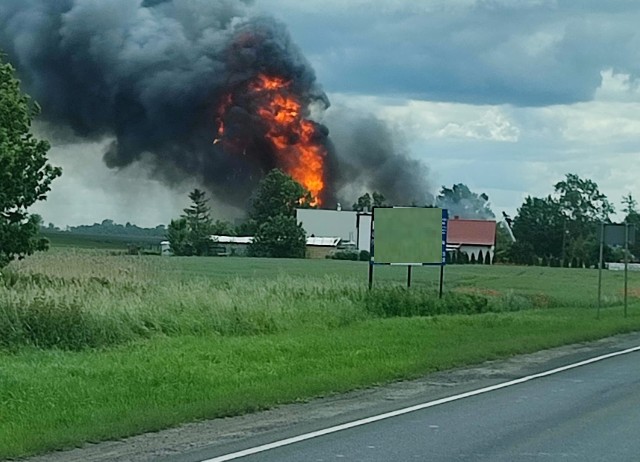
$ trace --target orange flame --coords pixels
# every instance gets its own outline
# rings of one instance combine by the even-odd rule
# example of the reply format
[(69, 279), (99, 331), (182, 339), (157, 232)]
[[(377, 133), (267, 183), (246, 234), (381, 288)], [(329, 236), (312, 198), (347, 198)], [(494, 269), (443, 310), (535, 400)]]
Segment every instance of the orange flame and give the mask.
[[(255, 95), (258, 106), (256, 112), (268, 128), (265, 137), (274, 148), (279, 163), (284, 170), (307, 189), (314, 197), (313, 205), (321, 205), (322, 201), (320, 197), (324, 187), (326, 148), (315, 139), (317, 135), (315, 123), (303, 118), (302, 106), (297, 97), (292, 94), (289, 89), (291, 83), (281, 78), (259, 75), (247, 88)], [(218, 138), (214, 143), (218, 142), (224, 134), (224, 126), (220, 117), (218, 123), (219, 128)], [(222, 103), (220, 110), (221, 115), (229, 106), (232, 100), (228, 99)]]

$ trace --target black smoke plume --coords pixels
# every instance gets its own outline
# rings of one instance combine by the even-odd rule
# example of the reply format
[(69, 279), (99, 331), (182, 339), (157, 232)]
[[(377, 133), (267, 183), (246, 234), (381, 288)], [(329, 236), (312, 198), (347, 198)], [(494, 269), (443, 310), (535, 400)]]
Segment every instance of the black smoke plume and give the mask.
[[(87, 139), (113, 137), (114, 141), (103, 157), (109, 167), (122, 168), (143, 158), (152, 160), (156, 174), (170, 183), (187, 177), (196, 178), (219, 199), (242, 208), (256, 184), (268, 170), (278, 165), (278, 161), (263, 140), (264, 128), (239, 97), (225, 114), (225, 122), (236, 138), (246, 138), (241, 154), (227, 151), (224, 143), (213, 144), (217, 134), (220, 108), (228, 94), (242, 88), (259, 74), (275, 75), (289, 80), (305, 109), (312, 105), (327, 109), (329, 101), (317, 83), (315, 73), (282, 24), (270, 18), (254, 14), (251, 1), (224, 0), (2, 0), (0, 7), (0, 48), (17, 68), (26, 90), (41, 104), (45, 120), (57, 125), (71, 127), (75, 133)], [(325, 205), (331, 206), (340, 190), (351, 181), (379, 190), (396, 202), (420, 200), (427, 188), (414, 161), (396, 152), (388, 140), (384, 127), (359, 124), (334, 147), (324, 126), (317, 124), (317, 141), (325, 145), (328, 152)]]

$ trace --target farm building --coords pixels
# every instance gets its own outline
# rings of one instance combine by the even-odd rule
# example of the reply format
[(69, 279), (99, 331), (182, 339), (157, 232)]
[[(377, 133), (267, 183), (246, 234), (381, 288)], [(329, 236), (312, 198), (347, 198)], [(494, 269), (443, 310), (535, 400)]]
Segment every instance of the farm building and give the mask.
[(247, 254), (249, 245), (253, 242), (253, 237), (239, 237), (235, 236), (213, 235), (211, 237), (218, 249), (218, 255), (223, 256), (246, 256)]
[(312, 259), (323, 259), (335, 252), (336, 252), (341, 241), (340, 237), (308, 237), (306, 244), (306, 257)]
[(471, 259), (478, 260), (482, 254), (483, 260), (489, 252), (491, 262), (493, 259), (495, 249), (496, 227), (496, 222), (492, 220), (471, 220), (454, 217), (448, 221), (447, 236), (447, 250), (452, 251), (458, 251), (464, 253)]
[(171, 246), (169, 241), (162, 241), (160, 244), (161, 251), (161, 255), (164, 256), (170, 256), (174, 254), (171, 250)]
[[(218, 235), (214, 235), (210, 237), (218, 248), (217, 256), (247, 256), (249, 246), (253, 241), (253, 237), (242, 237)], [(308, 237), (306, 244), (306, 258), (326, 258), (326, 256), (336, 251), (342, 240), (338, 237)]]
[(353, 211), (310, 209), (296, 209), (296, 215), (297, 221), (301, 223), (306, 232), (307, 237), (339, 237), (344, 242), (351, 242), (355, 243), (356, 248), (360, 250), (369, 250), (370, 244), (370, 240), (371, 214)]

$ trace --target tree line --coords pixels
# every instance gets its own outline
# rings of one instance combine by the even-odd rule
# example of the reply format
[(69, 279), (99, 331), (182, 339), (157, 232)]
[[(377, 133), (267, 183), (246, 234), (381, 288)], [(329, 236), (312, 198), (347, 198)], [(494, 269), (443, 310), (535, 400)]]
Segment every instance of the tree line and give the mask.
[(209, 256), (218, 254), (221, 249), (211, 236), (218, 235), (241, 236), (253, 236), (253, 241), (248, 248), (248, 255), (258, 257), (275, 257), (304, 258), (306, 253), (306, 234), (301, 224), (296, 221), (296, 208), (310, 208), (314, 198), (304, 187), (280, 170), (274, 169), (262, 179), (252, 197), (247, 220), (236, 227), (227, 221), (213, 220), (205, 191), (196, 189), (188, 195), (192, 204), (183, 210), (183, 214), (179, 218), (172, 220), (168, 227), (167, 236), (174, 254), (184, 256)]
[[(598, 229), (602, 223), (612, 223), (611, 218), (615, 211), (614, 206), (599, 189), (597, 183), (570, 173), (553, 186), (553, 192), (545, 197), (526, 196), (511, 224), (516, 241), (505, 249), (503, 258), (517, 264), (537, 264), (553, 266), (589, 267), (597, 265), (599, 258), (599, 248)], [(623, 222), (640, 226), (640, 215), (638, 211), (638, 204), (631, 194), (627, 194), (622, 200), (624, 216)], [(605, 261), (615, 261), (623, 259), (622, 250), (605, 247)], [(631, 254), (640, 255), (640, 247), (636, 243), (630, 247)]]

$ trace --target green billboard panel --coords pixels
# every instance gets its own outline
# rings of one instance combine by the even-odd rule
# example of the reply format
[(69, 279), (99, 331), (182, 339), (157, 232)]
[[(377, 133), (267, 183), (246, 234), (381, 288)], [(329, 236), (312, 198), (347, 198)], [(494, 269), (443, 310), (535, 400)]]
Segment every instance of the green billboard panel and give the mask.
[(433, 264), (443, 264), (445, 259), (447, 214), (446, 210), (435, 208), (396, 207), (392, 208), (375, 208), (373, 213), (372, 252), (372, 262), (376, 264), (412, 264), (416, 265)]

